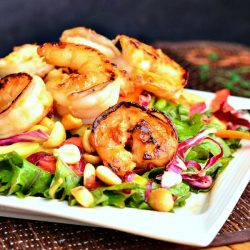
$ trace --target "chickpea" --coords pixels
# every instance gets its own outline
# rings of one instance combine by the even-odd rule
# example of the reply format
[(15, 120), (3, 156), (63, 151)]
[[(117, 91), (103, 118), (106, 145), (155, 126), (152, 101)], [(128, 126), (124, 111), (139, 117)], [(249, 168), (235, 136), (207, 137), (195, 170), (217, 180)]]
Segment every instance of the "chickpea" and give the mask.
[(149, 196), (148, 202), (151, 207), (155, 210), (165, 212), (167, 212), (173, 209), (174, 203), (174, 201), (171, 193), (168, 189), (164, 188), (159, 188), (152, 190)]

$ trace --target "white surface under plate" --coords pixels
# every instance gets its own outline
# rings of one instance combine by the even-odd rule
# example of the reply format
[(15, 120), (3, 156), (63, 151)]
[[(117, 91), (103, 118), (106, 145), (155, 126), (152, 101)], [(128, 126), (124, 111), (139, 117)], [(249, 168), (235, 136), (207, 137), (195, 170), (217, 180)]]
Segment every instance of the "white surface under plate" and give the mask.
[[(218, 178), (211, 192), (204, 194), (194, 194), (189, 198), (185, 207), (176, 209), (175, 213), (166, 213), (128, 208), (121, 209), (112, 207), (99, 207), (88, 209), (77, 206), (69, 207), (66, 202), (61, 202), (57, 200), (47, 200), (42, 198), (30, 197), (23, 199), (19, 199), (14, 196), (0, 196), (0, 216), (3, 216), (28, 219), (33, 219), (66, 223), (97, 226), (118, 230), (143, 236), (161, 240), (183, 244), (202, 246), (208, 245), (214, 238), (227, 219), (237, 202), (249, 181), (250, 177), (250, 143), (246, 141), (242, 141), (243, 147), (236, 153), (234, 158), (222, 174)], [(231, 97), (229, 101), (236, 109), (250, 109), (250, 99), (235, 97)], [(199, 91), (194, 91), (205, 97), (209, 102), (214, 94)]]

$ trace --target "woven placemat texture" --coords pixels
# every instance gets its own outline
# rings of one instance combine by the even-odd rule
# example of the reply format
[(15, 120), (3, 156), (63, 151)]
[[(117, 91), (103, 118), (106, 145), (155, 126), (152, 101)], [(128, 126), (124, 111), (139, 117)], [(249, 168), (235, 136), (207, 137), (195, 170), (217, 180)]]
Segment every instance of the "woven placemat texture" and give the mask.
[(238, 96), (250, 97), (250, 49), (247, 47), (239, 44), (235, 44), (219, 42), (210, 42), (202, 41), (204, 42), (195, 41), (193, 42), (179, 42), (175, 43), (163, 42), (156, 42), (155, 46), (162, 49), (170, 56), (189, 70), (189, 80), (187, 86), (189, 88), (210, 91), (215, 91), (224, 88), (228, 88), (231, 92), (231, 94)]
[[(107, 229), (73, 225), (6, 218), (2, 217), (0, 220), (0, 249), (104, 249), (166, 249), (177, 250), (196, 249), (190, 247), (156, 240)], [(227, 87), (231, 90), (233, 94), (249, 97), (250, 85), (248, 85), (248, 69), (250, 66), (250, 53), (248, 48), (240, 45), (209, 42), (165, 43), (167, 42), (159, 42), (155, 45), (162, 48), (172, 57), (189, 70), (190, 74), (190, 80), (187, 87), (209, 91), (214, 91), (218, 89)], [(250, 240), (250, 183), (237, 203), (237, 204), (230, 216), (210, 246), (217, 246), (242, 242)], [(239, 68), (244, 70), (238, 71)]]

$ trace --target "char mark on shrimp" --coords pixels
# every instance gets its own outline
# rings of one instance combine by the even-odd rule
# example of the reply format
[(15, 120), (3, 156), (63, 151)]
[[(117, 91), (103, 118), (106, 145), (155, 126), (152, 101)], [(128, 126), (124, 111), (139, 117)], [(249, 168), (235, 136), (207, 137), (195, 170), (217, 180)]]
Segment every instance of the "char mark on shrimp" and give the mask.
[(107, 164), (112, 170), (122, 177), (127, 173), (139, 168), (143, 172), (149, 168), (163, 166), (171, 160), (177, 150), (178, 140), (174, 127), (168, 117), (161, 113), (152, 110), (146, 109), (137, 104), (129, 102), (121, 102), (102, 113), (94, 122), (90, 139), (91, 139), (91, 143), (99, 155)]

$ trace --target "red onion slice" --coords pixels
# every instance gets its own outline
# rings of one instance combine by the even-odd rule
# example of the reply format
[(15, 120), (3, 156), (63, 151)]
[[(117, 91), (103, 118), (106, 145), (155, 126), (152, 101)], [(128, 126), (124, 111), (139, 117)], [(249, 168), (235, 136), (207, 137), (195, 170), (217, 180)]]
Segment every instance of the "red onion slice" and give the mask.
[(0, 139), (0, 146), (10, 145), (11, 144), (19, 142), (39, 142), (47, 140), (49, 137), (49, 135), (41, 130), (33, 130), (35, 131), (31, 131), (23, 133), (17, 135), (2, 139)]

